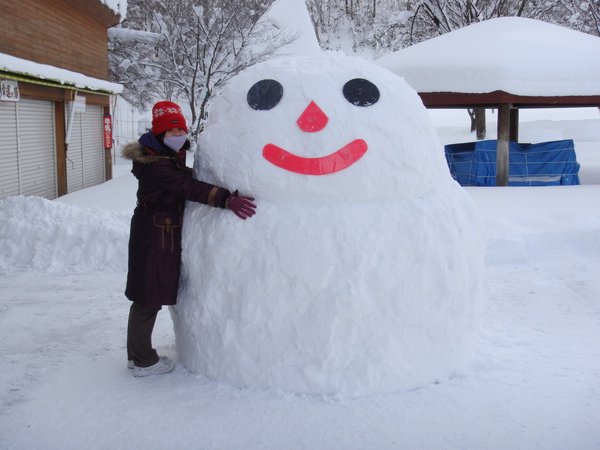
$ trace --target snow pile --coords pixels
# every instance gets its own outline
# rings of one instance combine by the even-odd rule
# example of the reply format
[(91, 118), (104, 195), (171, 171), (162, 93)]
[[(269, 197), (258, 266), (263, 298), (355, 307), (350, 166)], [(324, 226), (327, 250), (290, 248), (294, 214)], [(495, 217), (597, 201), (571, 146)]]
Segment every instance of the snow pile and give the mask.
[[(104, 183), (73, 192), (58, 198), (54, 201), (70, 205), (97, 208), (109, 211), (113, 211), (121, 213), (127, 213), (130, 218), (137, 203), (137, 198), (136, 194), (138, 186), (138, 180), (131, 172), (131, 160), (120, 160), (122, 166), (113, 166), (113, 174), (114, 178)], [(129, 221), (126, 226), (129, 227)]]
[[(600, 254), (600, 203), (596, 201), (599, 193), (599, 186), (554, 186), (550, 187), (529, 187), (525, 189), (514, 187), (495, 189), (468, 188), (468, 192), (474, 199), (482, 215), (489, 218), (486, 222), (486, 237), (487, 245), (485, 258), (487, 264), (505, 264), (542, 261), (549, 259), (560, 259), (568, 255), (587, 257)], [(502, 215), (497, 212), (506, 211)]]
[(212, 107), (210, 121), (200, 143), (195, 166), (198, 177), (256, 196), (259, 207), (256, 217), (242, 222), (228, 211), (188, 204), (185, 217), (183, 271), (178, 305), (172, 309), (179, 357), (188, 369), (240, 387), (278, 388), (294, 392), (354, 396), (413, 388), (449, 376), (467, 362), (475, 346), (482, 295), (482, 235), (472, 201), (450, 177), (437, 136), (418, 96), (404, 81), (385, 70), (361, 60), (327, 55), (275, 60), (253, 67), (234, 78)]
[(378, 59), (376, 63), (405, 78), (410, 85), (419, 92), (453, 92), (482, 93), (500, 90), (517, 95), (535, 96), (578, 95), (600, 95), (600, 57), (600, 38), (537, 20), (517, 17), (502, 17), (474, 24), (417, 44)]
[(0, 199), (0, 250), (0, 270), (27, 269), (50, 271), (66, 271), (83, 272), (91, 270), (106, 272), (124, 271), (127, 267), (127, 252), (130, 214), (109, 212), (104, 210), (75, 207), (37, 197), (21, 197), (17, 196)]

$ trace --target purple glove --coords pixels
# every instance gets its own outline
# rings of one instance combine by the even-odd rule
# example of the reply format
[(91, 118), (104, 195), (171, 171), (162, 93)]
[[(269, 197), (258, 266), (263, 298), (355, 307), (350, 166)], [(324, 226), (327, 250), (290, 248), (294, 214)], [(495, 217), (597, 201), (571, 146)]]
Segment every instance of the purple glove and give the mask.
[(228, 199), (227, 203), (227, 207), (231, 210), (240, 218), (244, 220), (254, 215), (255, 213), (256, 204), (253, 204), (254, 198), (241, 196), (239, 195), (237, 189)]

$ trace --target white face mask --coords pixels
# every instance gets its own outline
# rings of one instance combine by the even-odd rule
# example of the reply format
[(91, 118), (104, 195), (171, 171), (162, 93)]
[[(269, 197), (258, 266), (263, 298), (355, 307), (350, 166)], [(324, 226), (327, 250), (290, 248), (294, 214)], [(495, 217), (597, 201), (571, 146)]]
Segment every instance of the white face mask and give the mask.
[(178, 136), (174, 136), (164, 137), (164, 144), (168, 147), (175, 151), (179, 151), (182, 148), (186, 141), (188, 137), (186, 134), (185, 134)]

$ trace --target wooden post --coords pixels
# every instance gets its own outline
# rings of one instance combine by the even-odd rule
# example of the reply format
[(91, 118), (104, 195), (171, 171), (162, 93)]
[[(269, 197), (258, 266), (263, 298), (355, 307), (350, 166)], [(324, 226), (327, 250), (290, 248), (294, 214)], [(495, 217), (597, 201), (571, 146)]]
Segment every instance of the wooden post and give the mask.
[(498, 106), (497, 145), (496, 170), (496, 186), (508, 186), (509, 174), (509, 148), (510, 126), (510, 105), (506, 104), (502, 104)]
[[(67, 175), (67, 163), (65, 141), (66, 128), (65, 117), (65, 101), (54, 101), (55, 142), (56, 148), (56, 166), (57, 188), (57, 196), (59, 197), (68, 194)], [(65, 98), (67, 97), (65, 93)]]
[(481, 140), (485, 139), (486, 135), (486, 108), (474, 108), (475, 115), (476, 131), (476, 136), (477, 140)]
[(519, 109), (515, 107), (511, 107), (510, 112), (510, 142), (518, 142), (519, 137)]

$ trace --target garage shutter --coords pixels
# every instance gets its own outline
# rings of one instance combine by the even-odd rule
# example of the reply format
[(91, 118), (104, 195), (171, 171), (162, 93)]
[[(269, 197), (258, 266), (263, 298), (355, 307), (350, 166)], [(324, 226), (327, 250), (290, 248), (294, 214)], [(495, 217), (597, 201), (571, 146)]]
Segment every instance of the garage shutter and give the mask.
[(83, 133), (83, 144), (84, 148), (83, 155), (84, 186), (87, 187), (99, 184), (105, 182), (105, 164), (103, 136), (103, 108), (98, 106), (88, 106), (83, 116), (83, 121), (82, 125)]
[(18, 152), (17, 139), (17, 118), (16, 104), (11, 102), (0, 102), (0, 198), (19, 194)]
[(0, 102), (0, 197), (5, 197), (11, 195), (35, 195), (51, 199), (57, 197), (55, 150), (54, 121), (53, 102), (22, 99), (18, 102)]
[(19, 138), (19, 161), (21, 177), (21, 195), (34, 195), (52, 199), (56, 198), (56, 171), (53, 102), (22, 100), (17, 103)]
[[(86, 105), (85, 112), (76, 112), (72, 125), (71, 136), (67, 154), (67, 186), (68, 192), (72, 192), (105, 182), (105, 166), (102, 129), (103, 110), (102, 106)], [(67, 118), (69, 117), (68, 104), (65, 113)]]

